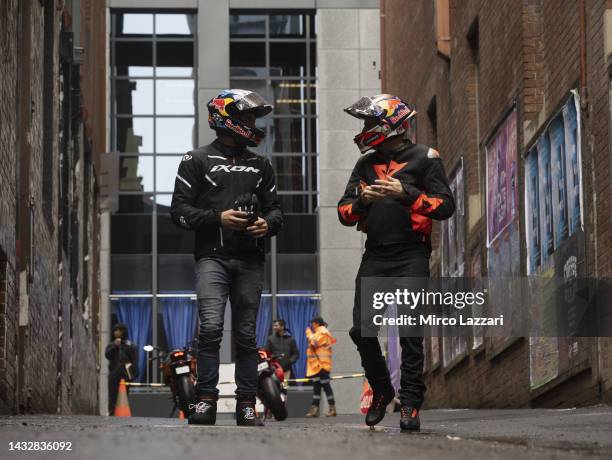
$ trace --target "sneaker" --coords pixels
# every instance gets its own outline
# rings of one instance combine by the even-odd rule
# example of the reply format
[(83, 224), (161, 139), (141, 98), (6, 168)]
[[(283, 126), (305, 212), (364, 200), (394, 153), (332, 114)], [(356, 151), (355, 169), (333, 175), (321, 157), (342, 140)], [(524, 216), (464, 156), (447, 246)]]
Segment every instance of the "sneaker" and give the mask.
[(407, 431), (420, 431), (420, 427), (419, 410), (413, 406), (407, 405), (402, 405), (400, 410), (401, 416), (400, 423), (400, 427), (402, 432)]
[(189, 404), (189, 411), (188, 424), (203, 425), (214, 425), (216, 422), (217, 404), (216, 399), (209, 396), (203, 396), (198, 398), (198, 401), (193, 404)]
[(238, 400), (236, 404), (236, 421), (238, 426), (264, 426), (263, 422), (258, 416), (255, 410), (255, 399), (248, 399), (246, 400)]
[(374, 390), (371, 404), (366, 415), (366, 425), (373, 426), (381, 422), (386, 413), (386, 408), (393, 400), (395, 396), (395, 391), (393, 387), (388, 385), (381, 391)]

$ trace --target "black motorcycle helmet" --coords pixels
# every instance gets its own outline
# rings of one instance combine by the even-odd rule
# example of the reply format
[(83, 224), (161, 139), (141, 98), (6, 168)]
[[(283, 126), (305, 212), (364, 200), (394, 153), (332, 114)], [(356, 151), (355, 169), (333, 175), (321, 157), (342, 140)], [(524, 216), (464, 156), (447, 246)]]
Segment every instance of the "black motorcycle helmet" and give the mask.
[(255, 147), (260, 144), (265, 136), (265, 132), (258, 128), (251, 128), (237, 117), (238, 113), (251, 112), (258, 118), (263, 117), (270, 113), (273, 109), (272, 105), (267, 102), (258, 94), (252, 91), (237, 89), (230, 89), (222, 92), (217, 96), (209, 101), (207, 105), (209, 113), (209, 126), (218, 133), (221, 132), (232, 137), (240, 144)]

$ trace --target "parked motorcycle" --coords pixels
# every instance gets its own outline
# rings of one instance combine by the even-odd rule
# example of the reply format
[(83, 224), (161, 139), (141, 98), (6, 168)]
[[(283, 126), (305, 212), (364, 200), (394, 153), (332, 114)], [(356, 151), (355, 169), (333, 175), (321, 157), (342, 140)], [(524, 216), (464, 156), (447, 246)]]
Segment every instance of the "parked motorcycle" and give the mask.
[(287, 418), (287, 410), (282, 395), (282, 389), (284, 378), (284, 372), (280, 362), (265, 349), (260, 349), (258, 365), (257, 369), (258, 373), (258, 396), (265, 408), (265, 413), (270, 411), (277, 420), (281, 421)]
[(167, 352), (155, 347), (160, 354), (151, 360), (160, 360), (159, 366), (162, 374), (163, 383), (170, 387), (175, 405), (173, 411), (178, 407), (186, 417), (189, 413), (189, 404), (195, 400), (196, 360), (194, 353), (190, 347), (186, 347), (182, 349), (177, 349)]

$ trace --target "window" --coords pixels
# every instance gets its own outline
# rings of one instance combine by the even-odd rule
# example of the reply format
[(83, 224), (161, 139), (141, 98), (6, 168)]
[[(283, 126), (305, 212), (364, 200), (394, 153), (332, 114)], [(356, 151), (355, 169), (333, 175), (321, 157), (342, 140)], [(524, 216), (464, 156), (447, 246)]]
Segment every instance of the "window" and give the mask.
[(317, 176), (318, 161), (317, 144), (316, 43), (314, 14), (303, 12), (288, 14), (249, 14), (234, 10), (230, 16), (230, 85), (234, 88), (248, 89), (257, 92), (274, 105), (273, 113), (260, 121), (260, 127), (266, 131), (267, 135), (258, 152), (269, 157), (276, 174), (279, 199), (285, 216), (284, 228), (277, 238), (269, 257), (276, 269), (277, 291), (317, 291), (317, 240), (316, 210), (318, 205)]
[[(192, 250), (193, 235), (176, 227), (170, 222), (169, 209), (177, 168), (183, 154), (197, 145), (196, 74), (195, 15), (187, 12), (142, 12), (116, 10), (111, 17), (111, 143), (113, 151), (118, 152), (118, 193), (117, 208), (112, 216), (111, 243), (113, 272), (112, 291), (133, 291), (150, 293), (158, 283), (152, 279), (156, 271), (168, 266), (167, 262), (158, 262), (158, 254), (163, 253), (165, 258), (181, 258)], [(164, 291), (184, 291), (185, 287), (178, 277), (164, 278)]]

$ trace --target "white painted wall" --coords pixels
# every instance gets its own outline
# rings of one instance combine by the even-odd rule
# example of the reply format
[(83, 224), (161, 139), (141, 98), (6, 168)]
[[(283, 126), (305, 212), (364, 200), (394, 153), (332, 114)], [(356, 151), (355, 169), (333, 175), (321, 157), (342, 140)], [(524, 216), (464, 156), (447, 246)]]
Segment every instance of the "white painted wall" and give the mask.
[[(362, 96), (380, 93), (379, 71), (380, 67), (379, 9), (318, 9), (317, 14), (317, 54), (319, 73), (319, 94), (320, 194), (319, 227), (321, 311), (338, 343), (334, 348), (334, 366), (332, 375), (362, 372), (360, 361), (357, 351), (348, 334), (352, 324), (352, 313), (354, 297), (354, 281), (361, 257), (365, 237), (353, 227), (343, 227), (338, 220), (336, 207), (360, 153), (353, 141), (353, 137), (362, 129), (358, 120), (346, 114), (342, 110)], [(337, 410), (342, 413), (358, 413), (362, 379), (349, 379), (332, 382), (337, 402)]]

